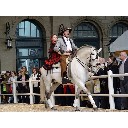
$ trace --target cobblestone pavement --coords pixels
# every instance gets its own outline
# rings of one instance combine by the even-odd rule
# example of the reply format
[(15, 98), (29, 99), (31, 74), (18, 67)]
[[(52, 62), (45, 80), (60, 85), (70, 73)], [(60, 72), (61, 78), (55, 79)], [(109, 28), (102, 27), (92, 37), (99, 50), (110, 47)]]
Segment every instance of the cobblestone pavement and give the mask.
[[(20, 103), (18, 104), (0, 104), (0, 112), (53, 112), (50, 108), (46, 109), (44, 106), (44, 104), (32, 104), (34, 105)], [(128, 112), (128, 110), (116, 110), (102, 109), (100, 108), (96, 111), (95, 111), (91, 108), (81, 107), (80, 110), (80, 112)], [(55, 107), (57, 110), (53, 111), (55, 112), (75, 112), (75, 108), (70, 106), (55, 106)]]

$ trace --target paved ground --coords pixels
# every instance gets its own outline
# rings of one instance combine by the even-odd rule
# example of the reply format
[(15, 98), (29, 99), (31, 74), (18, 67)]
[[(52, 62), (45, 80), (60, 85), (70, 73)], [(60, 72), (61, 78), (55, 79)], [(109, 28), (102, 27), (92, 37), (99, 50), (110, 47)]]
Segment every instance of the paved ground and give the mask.
[[(49, 109), (50, 108), (46, 109), (43, 104), (36, 104), (32, 105), (20, 103), (21, 104), (1, 104), (0, 107), (0, 112), (53, 112), (53, 110)], [(128, 112), (128, 110), (120, 110), (122, 111), (117, 110), (101, 109), (97, 109), (99, 110), (95, 111), (91, 108), (89, 108), (81, 107), (80, 110), (80, 112)], [(75, 108), (68, 106), (54, 106), (57, 108), (56, 112), (75, 112)]]

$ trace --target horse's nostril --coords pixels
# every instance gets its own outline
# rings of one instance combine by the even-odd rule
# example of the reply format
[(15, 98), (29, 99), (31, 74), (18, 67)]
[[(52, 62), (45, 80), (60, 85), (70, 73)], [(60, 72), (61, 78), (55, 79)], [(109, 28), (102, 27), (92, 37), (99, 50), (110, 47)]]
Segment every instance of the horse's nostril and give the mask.
[(97, 66), (101, 64), (99, 63), (96, 64)]

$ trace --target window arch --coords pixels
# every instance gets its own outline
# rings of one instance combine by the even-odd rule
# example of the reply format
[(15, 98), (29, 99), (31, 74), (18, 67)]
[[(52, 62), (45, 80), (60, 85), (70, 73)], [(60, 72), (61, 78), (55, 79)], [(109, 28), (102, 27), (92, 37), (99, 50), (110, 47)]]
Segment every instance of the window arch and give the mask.
[(78, 47), (80, 47), (86, 44), (94, 46), (98, 48), (99, 48), (100, 43), (99, 42), (99, 35), (96, 28), (92, 23), (88, 22), (83, 22), (79, 24), (75, 27), (73, 34), (74, 41)]
[(117, 23), (114, 25), (112, 27), (110, 31), (110, 33), (109, 37), (111, 38), (110, 43), (114, 41), (120, 36), (127, 30), (128, 30), (128, 25), (124, 23), (120, 22), (118, 23)]
[(41, 33), (40, 29), (34, 22), (26, 20), (25, 20), (21, 22), (17, 25), (16, 30), (16, 36), (19, 37), (23, 37), (21, 38), (25, 37), (23, 38), (27, 37), (31, 38), (34, 37), (38, 38), (42, 36)]
[(86, 38), (93, 37), (97, 38), (98, 36), (98, 35), (95, 28), (92, 24), (88, 23), (82, 23), (80, 24), (76, 27), (75, 28), (73, 36), (76, 38), (81, 38), (82, 37)]

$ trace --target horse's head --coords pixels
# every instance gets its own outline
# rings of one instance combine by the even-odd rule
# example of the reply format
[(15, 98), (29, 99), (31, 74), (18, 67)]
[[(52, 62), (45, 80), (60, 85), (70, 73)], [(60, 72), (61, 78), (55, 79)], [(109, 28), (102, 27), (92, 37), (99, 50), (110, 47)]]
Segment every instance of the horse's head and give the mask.
[(99, 66), (98, 65), (100, 64), (99, 59), (99, 54), (102, 49), (101, 47), (99, 50), (98, 50), (93, 47), (92, 46), (91, 50), (89, 63), (91, 72), (94, 73), (96, 73), (98, 70)]
[(87, 46), (83, 46), (77, 50), (76, 57), (77, 60), (84, 68), (89, 70), (89, 72), (96, 73), (98, 71), (99, 67), (100, 66), (98, 66), (100, 62), (99, 61), (99, 52), (103, 49), (100, 48), (98, 51), (94, 46), (90, 46), (86, 45)]

